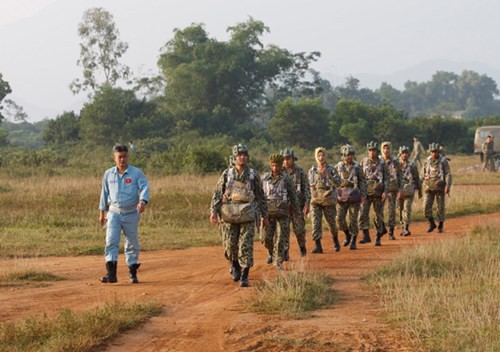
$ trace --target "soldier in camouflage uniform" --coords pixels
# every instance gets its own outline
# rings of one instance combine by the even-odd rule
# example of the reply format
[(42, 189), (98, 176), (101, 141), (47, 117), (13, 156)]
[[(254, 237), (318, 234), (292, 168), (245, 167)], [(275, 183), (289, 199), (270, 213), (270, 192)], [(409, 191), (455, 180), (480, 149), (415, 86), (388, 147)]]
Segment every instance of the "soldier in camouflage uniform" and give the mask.
[[(356, 244), (358, 232), (358, 218), (361, 203), (365, 202), (366, 196), (366, 182), (364, 174), (359, 164), (354, 161), (355, 151), (354, 147), (350, 145), (345, 145), (341, 147), (342, 160), (334, 166), (341, 179), (341, 183), (338, 192), (352, 192), (358, 189), (360, 198), (359, 201), (349, 201), (343, 202), (339, 199), (337, 207), (337, 220), (339, 229), (344, 232), (346, 237), (343, 243), (344, 246), (350, 245), (351, 250), (356, 249)], [(347, 222), (347, 216), (349, 213), (349, 225)]]
[(263, 175), (262, 179), (264, 195), (267, 201), (268, 207), (269, 224), (265, 231), (264, 244), (268, 251), (269, 255), (267, 261), (268, 265), (274, 262), (276, 268), (281, 269), (284, 260), (289, 247), (290, 231), (290, 217), (296, 217), (296, 212), (300, 209), (298, 202), (293, 181), (286, 172), (282, 171), (283, 160), (283, 156), (279, 154), (272, 154), (269, 159), (271, 164), (271, 172)]
[(358, 243), (367, 243), (372, 242), (369, 233), (369, 214), (372, 203), (376, 218), (374, 222), (377, 231), (376, 236), (375, 246), (381, 246), (381, 238), (387, 231), (383, 219), (383, 205), (389, 191), (389, 180), (386, 162), (378, 157), (378, 146), (377, 142), (372, 141), (367, 144), (368, 152), (368, 156), (363, 159), (360, 164), (366, 178), (367, 186), (367, 195), (365, 203), (361, 205), (361, 212), (359, 225), (363, 232), (363, 238)]
[(421, 157), (425, 152), (425, 150), (422, 144), (415, 135), (413, 138), (414, 143), (413, 144), (413, 148), (411, 157), (411, 161), (415, 163), (419, 169), (422, 165), (421, 161)]
[(423, 169), (423, 173), (424, 205), (425, 216), (429, 221), (429, 227), (426, 232), (432, 232), (436, 227), (432, 211), (434, 200), (436, 200), (437, 206), (437, 216), (439, 223), (437, 227), (439, 233), (442, 233), (445, 219), (445, 194), (449, 194), (452, 182), (452, 178), (450, 168), (447, 159), (439, 155), (439, 143), (430, 143), (429, 148), (430, 156), (426, 158)]
[(297, 158), (294, 154), (294, 150), (286, 148), (280, 152), (284, 159), (283, 164), (285, 172), (291, 177), (294, 182), (299, 205), (297, 216), (292, 217), (293, 230), (295, 234), (300, 250), (301, 256), (305, 256), (307, 254), (306, 245), (306, 227), (305, 220), (309, 214), (310, 206), (310, 192), (308, 180), (306, 172), (302, 168), (295, 164)]
[[(264, 196), (260, 180), (258, 173), (247, 165), (249, 157), (248, 149), (245, 145), (239, 144), (233, 147), (234, 167), (230, 167), (224, 171), (218, 181), (211, 203), (211, 209), (210, 222), (214, 225), (218, 223), (221, 216), (221, 210), (225, 204), (229, 205), (244, 204), (250, 203), (253, 207), (258, 209), (263, 219), (263, 226), (267, 228), (268, 222), (267, 211), (267, 203)], [(230, 272), (234, 281), (240, 281), (240, 287), (247, 287), (249, 271), (254, 262), (253, 255), (253, 246), (256, 222), (254, 216), (253, 220), (242, 223), (222, 223), (224, 253), (226, 258), (231, 262)], [(236, 194), (242, 200), (236, 201)]]
[(312, 166), (308, 175), (311, 192), (312, 218), (312, 238), (315, 242), (316, 247), (310, 253), (323, 253), (321, 241), (322, 237), (322, 218), (324, 214), (326, 220), (333, 239), (335, 251), (340, 251), (340, 245), (338, 239), (338, 230), (336, 224), (336, 192), (335, 188), (340, 185), (340, 178), (334, 167), (326, 163), (326, 151), (324, 147), (315, 148), (315, 157), (317, 164)]
[(483, 171), (487, 170), (493, 172), (495, 171), (495, 165), (494, 154), (495, 156), (494, 147), (494, 136), (492, 135), (488, 135), (486, 140), (485, 141), (482, 145), (482, 150), (484, 157)]
[(386, 199), (387, 203), (389, 234), (389, 240), (395, 240), (394, 231), (396, 223), (396, 201), (401, 198), (402, 178), (401, 167), (397, 158), (392, 156), (391, 155), (391, 142), (383, 142), (381, 145), (382, 158), (385, 162), (387, 166), (389, 178), (389, 192)]
[(406, 145), (399, 148), (399, 160), (402, 172), (402, 192), (401, 196), (398, 200), (398, 204), (400, 221), (403, 226), (403, 231), (399, 234), (402, 236), (407, 236), (411, 235), (409, 228), (411, 221), (412, 204), (414, 197), (414, 192), (418, 191), (419, 200), (422, 196), (421, 184), (417, 167), (413, 162), (409, 161), (409, 149)]

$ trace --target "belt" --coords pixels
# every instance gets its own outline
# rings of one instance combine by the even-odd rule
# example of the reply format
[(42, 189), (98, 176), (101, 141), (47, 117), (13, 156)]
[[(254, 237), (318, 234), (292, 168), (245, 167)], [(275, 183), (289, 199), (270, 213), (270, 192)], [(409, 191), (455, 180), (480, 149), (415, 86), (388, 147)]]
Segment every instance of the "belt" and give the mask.
[(115, 213), (126, 215), (126, 214), (130, 214), (136, 212), (137, 212), (136, 205), (130, 207), (122, 208), (111, 205), (109, 206), (109, 210)]

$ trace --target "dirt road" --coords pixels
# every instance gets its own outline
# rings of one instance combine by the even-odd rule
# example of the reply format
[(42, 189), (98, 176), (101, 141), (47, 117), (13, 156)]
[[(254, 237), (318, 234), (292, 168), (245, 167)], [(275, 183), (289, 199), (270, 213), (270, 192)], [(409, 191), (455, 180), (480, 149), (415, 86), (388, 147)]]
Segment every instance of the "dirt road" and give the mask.
[[(250, 274), (250, 288), (241, 288), (231, 280), (226, 262), (219, 247), (141, 252), (140, 285), (130, 285), (123, 255), (119, 256), (118, 284), (102, 284), (97, 280), (105, 272), (102, 256), (58, 257), (27, 259), (0, 260), (0, 270), (7, 272), (15, 269), (38, 268), (63, 277), (67, 280), (39, 285), (33, 284), (16, 287), (0, 287), (0, 321), (14, 321), (32, 315), (57, 313), (61, 308), (69, 308), (76, 311), (83, 310), (116, 300), (125, 301), (141, 301), (154, 300), (165, 304), (163, 313), (135, 330), (129, 332), (98, 348), (98, 351), (354, 351), (416, 351), (410, 341), (406, 341), (401, 333), (383, 323), (377, 297), (362, 284), (361, 276), (387, 263), (403, 249), (420, 243), (452, 239), (474, 225), (483, 223), (487, 218), (500, 217), (500, 213), (446, 220), (444, 234), (425, 234), (426, 224), (420, 223), (412, 225), (413, 235), (405, 238), (397, 236), (397, 241), (389, 241), (385, 235), (381, 247), (374, 247), (373, 243), (358, 246), (358, 250), (350, 251), (343, 247), (339, 253), (333, 252), (331, 239), (325, 234), (324, 245), (325, 253), (320, 255), (309, 254), (303, 259), (299, 257), (295, 239), (292, 234), (291, 259), (288, 266), (303, 264), (330, 274), (335, 279), (334, 288), (338, 296), (338, 302), (332, 307), (314, 312), (312, 316), (297, 320), (290, 320), (279, 317), (245, 312), (242, 302), (253, 294), (255, 282), (276, 275), (275, 269), (265, 264), (266, 252), (260, 243), (255, 244), (256, 264)], [(313, 246), (309, 240), (309, 249)]]

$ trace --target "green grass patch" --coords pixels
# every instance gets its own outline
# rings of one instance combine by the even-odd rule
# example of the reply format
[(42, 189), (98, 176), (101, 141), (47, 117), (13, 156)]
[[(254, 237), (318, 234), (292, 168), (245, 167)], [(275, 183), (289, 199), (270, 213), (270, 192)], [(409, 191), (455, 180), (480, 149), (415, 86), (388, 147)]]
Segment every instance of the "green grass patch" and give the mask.
[(132, 328), (144, 322), (149, 318), (160, 314), (162, 310), (161, 304), (153, 302), (126, 304), (115, 301), (114, 303), (102, 307), (77, 314), (69, 310), (62, 310), (56, 318), (40, 317), (31, 317), (16, 323), (0, 323), (0, 344), (2, 351), (11, 352), (48, 351), (52, 352), (65, 351), (79, 352), (89, 351), (94, 347), (100, 345), (124, 331)]
[(333, 304), (335, 300), (335, 295), (332, 288), (333, 279), (323, 273), (309, 270), (292, 268), (291, 270), (281, 271), (272, 279), (259, 282), (257, 286), (256, 293), (250, 300), (248, 304), (248, 309), (255, 312), (273, 314), (279, 314), (283, 316), (294, 318), (298, 318), (306, 316), (308, 312)]
[(17, 271), (8, 273), (0, 277), (0, 282), (21, 282), (32, 281), (36, 282), (47, 281), (57, 281), (64, 280), (63, 278), (52, 274), (48, 272), (39, 271), (33, 270), (27, 270), (23, 271)]
[(388, 266), (379, 270), (367, 278), (369, 283), (380, 290), (380, 298), (386, 310), (387, 319), (393, 324), (400, 327), (403, 332), (426, 348), (433, 351), (496, 351), (500, 350), (500, 266), (500, 242), (498, 235), (500, 221), (496, 220), (475, 228), (468, 234), (462, 238), (452, 240), (443, 240), (431, 245), (422, 245), (404, 252)]

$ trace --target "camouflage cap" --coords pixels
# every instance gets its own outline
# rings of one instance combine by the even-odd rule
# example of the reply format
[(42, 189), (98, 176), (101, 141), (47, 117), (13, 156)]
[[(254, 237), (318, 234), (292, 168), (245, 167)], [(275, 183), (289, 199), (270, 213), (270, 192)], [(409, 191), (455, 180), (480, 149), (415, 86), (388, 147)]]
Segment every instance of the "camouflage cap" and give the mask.
[(377, 150), (378, 148), (378, 143), (375, 141), (369, 141), (371, 142), (367, 143), (367, 149), (370, 150)]
[(279, 154), (271, 154), (269, 158), (269, 161), (272, 163), (276, 163), (280, 165), (284, 164), (283, 163), (283, 155)]
[(298, 160), (294, 153), (293, 149), (289, 148), (286, 148), (282, 150), (281, 149), (280, 153), (283, 157), (284, 158), (289, 157), (293, 159), (294, 160)]
[(434, 143), (436, 142), (429, 144), (429, 152), (439, 151), (439, 143)]
[(399, 149), (399, 155), (403, 153), (403, 152), (407, 152), (408, 154), (409, 150), (409, 147), (407, 146), (400, 146)]
[(346, 156), (350, 154), (355, 155), (355, 148), (352, 146), (348, 144), (347, 144), (341, 147), (341, 154), (342, 156)]
[(242, 153), (245, 153), (248, 157), (249, 153), (248, 148), (247, 146), (240, 143), (238, 144), (233, 146), (232, 150), (232, 154), (235, 158), (238, 154)]

